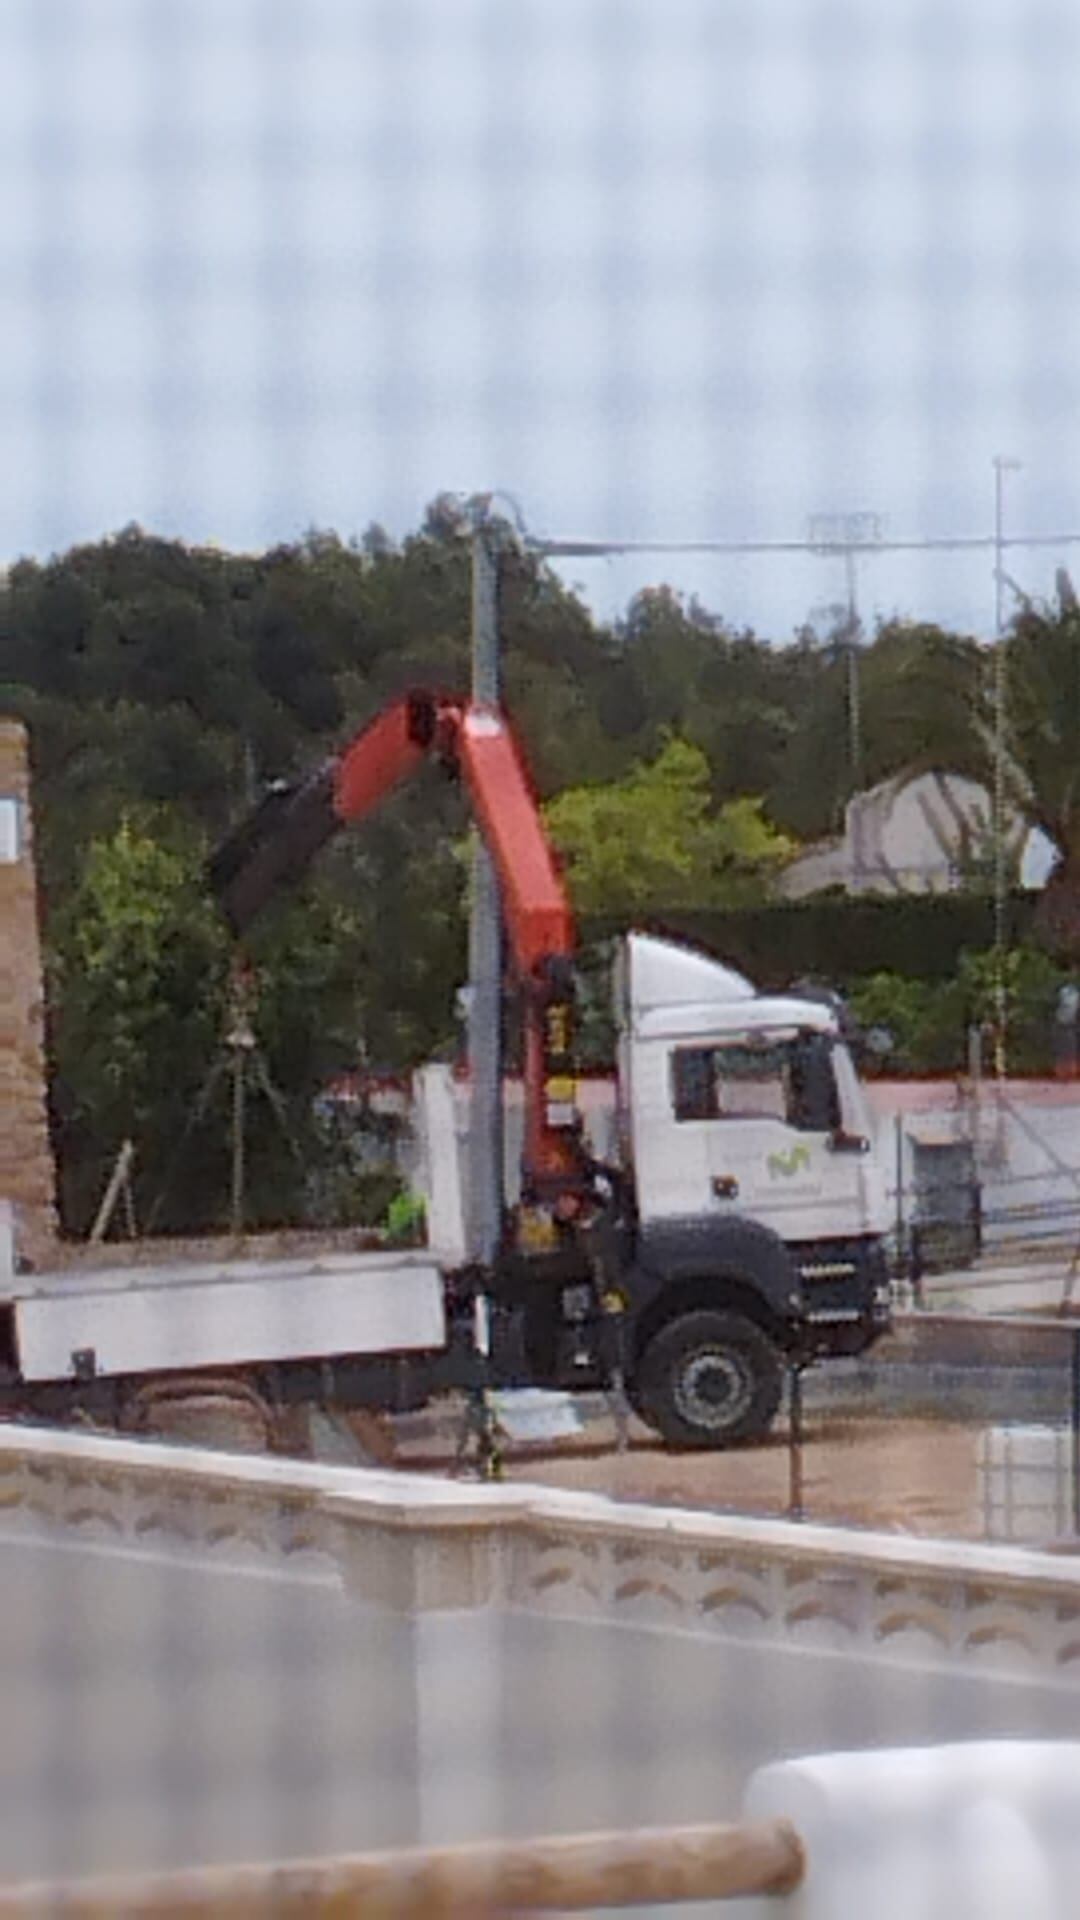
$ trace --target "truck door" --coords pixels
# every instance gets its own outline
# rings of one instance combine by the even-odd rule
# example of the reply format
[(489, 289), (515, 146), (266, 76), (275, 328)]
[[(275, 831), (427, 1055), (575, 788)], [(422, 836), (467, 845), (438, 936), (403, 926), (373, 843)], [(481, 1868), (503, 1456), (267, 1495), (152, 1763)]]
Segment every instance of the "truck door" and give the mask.
[(866, 1231), (858, 1151), (846, 1151), (839, 1094), (833, 1069), (831, 1036), (816, 1031), (751, 1031), (701, 1043), (676, 1043), (669, 1057), (674, 1128), (685, 1140), (687, 1169), (692, 1165), (702, 1186), (698, 1204), (704, 1214), (742, 1213), (761, 1220), (787, 1241), (833, 1240)]

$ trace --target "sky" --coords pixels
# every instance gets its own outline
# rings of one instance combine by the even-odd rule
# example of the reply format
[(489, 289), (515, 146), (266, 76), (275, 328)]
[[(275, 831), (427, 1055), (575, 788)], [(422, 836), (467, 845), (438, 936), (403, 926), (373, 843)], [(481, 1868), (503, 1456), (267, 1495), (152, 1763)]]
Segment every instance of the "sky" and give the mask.
[[(0, 0), (0, 388), (6, 457), (0, 463), (0, 557), (48, 553), (130, 524), (250, 551), (325, 526), (349, 537), (375, 520), (400, 537), (439, 491), (504, 490), (535, 535), (625, 540), (802, 539), (811, 514), (873, 511), (892, 537), (990, 533), (996, 454), (1023, 462), (1004, 479), (1007, 532), (1080, 532), (1080, 113), (1080, 7), (1058, 0)], [(608, 618), (641, 586), (667, 580), (731, 620), (780, 640), (844, 592), (838, 559), (776, 555), (692, 560), (657, 556), (567, 562), (562, 570)], [(863, 620), (899, 612), (993, 632), (992, 554), (865, 556), (857, 574)], [(1026, 593), (1048, 593), (1067, 549), (1009, 551), (1009, 575)]]

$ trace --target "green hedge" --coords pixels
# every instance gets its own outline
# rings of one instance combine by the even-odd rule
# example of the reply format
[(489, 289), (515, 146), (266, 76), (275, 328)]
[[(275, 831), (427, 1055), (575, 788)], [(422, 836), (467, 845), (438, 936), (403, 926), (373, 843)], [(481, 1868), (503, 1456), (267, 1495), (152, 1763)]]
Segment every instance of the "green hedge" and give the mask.
[[(954, 977), (962, 952), (991, 948), (995, 937), (993, 901), (966, 893), (933, 896), (865, 897), (822, 896), (806, 901), (724, 911), (686, 907), (657, 910), (640, 923), (642, 930), (681, 939), (699, 945), (748, 975), (760, 989), (778, 988), (806, 975), (837, 983), (885, 972), (931, 982)], [(1006, 922), (1009, 946), (1023, 944), (1030, 934), (1036, 896), (1017, 893), (1007, 901)], [(582, 940), (587, 946), (626, 931), (627, 926), (612, 916), (587, 916), (581, 924)]]

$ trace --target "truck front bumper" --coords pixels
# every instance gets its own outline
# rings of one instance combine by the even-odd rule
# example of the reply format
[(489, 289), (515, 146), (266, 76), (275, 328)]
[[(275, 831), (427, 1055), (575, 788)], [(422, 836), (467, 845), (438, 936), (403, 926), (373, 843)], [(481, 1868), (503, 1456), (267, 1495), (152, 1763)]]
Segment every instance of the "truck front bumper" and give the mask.
[(891, 1290), (884, 1247), (879, 1239), (847, 1242), (833, 1247), (808, 1249), (798, 1263), (803, 1307), (800, 1325), (804, 1347), (812, 1354), (838, 1356), (859, 1354), (890, 1329), (892, 1316)]

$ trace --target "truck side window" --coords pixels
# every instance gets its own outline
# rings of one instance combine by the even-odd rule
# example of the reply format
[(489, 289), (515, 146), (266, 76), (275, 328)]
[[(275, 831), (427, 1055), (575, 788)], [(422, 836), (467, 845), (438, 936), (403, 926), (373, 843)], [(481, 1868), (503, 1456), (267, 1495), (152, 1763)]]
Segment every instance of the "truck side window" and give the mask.
[(789, 1080), (789, 1122), (795, 1127), (806, 1131), (833, 1132), (840, 1128), (841, 1118), (839, 1095), (832, 1063), (832, 1050), (827, 1037), (819, 1034), (803, 1034), (790, 1044)]
[(676, 1121), (697, 1121), (717, 1118), (716, 1087), (712, 1061), (713, 1048), (677, 1048), (672, 1055), (673, 1098)]
[(770, 1118), (805, 1131), (830, 1131), (840, 1124), (839, 1102), (828, 1041), (822, 1036), (810, 1034), (775, 1042), (733, 1043), (719, 1046), (675, 1048), (672, 1055), (672, 1098), (676, 1122)]

